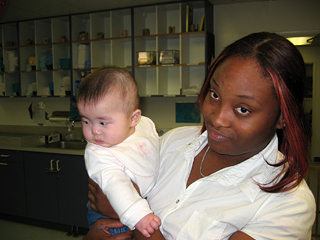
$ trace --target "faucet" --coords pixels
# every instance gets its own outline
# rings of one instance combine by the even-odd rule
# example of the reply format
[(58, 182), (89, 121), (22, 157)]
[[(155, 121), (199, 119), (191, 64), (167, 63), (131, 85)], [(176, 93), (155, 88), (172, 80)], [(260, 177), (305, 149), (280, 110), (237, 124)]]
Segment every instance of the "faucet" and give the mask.
[(69, 122), (71, 122), (71, 126), (68, 128), (68, 131), (74, 130), (74, 125), (76, 120), (78, 116), (77, 116), (73, 118), (69, 118)]
[(71, 126), (68, 127), (68, 132), (73, 131), (71, 130), (75, 130), (74, 129), (75, 120), (70, 118), (69, 122), (71, 122)]

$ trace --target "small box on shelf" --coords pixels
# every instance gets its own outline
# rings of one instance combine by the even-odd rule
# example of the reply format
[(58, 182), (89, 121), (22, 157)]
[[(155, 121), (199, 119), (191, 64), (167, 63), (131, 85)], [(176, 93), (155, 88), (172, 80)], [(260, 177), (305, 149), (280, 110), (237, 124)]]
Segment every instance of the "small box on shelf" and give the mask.
[(160, 51), (159, 58), (159, 63), (162, 64), (179, 64), (180, 57), (179, 56), (180, 52), (179, 50), (175, 50), (168, 49)]
[(156, 62), (156, 52), (154, 51), (145, 51), (143, 52), (138, 52), (138, 63), (141, 65), (148, 65), (155, 64)]

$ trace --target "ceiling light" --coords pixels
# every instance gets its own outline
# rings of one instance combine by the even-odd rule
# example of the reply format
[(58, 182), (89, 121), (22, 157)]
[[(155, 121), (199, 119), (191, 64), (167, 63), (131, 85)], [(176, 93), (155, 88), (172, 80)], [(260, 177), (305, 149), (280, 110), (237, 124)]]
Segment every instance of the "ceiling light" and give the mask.
[(288, 40), (294, 44), (295, 45), (309, 45), (313, 42), (312, 41), (313, 36), (310, 36), (306, 37), (291, 37), (286, 39)]

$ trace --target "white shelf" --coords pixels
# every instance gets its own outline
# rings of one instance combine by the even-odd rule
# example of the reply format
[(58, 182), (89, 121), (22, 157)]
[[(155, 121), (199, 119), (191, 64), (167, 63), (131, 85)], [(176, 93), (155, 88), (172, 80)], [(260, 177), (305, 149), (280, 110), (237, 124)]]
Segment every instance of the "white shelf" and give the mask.
[[(186, 10), (189, 5), (193, 10), (193, 23), (199, 28), (207, 7), (213, 7), (207, 0), (194, 1), (177, 3), (167, 3), (156, 5), (132, 7), (121, 9), (107, 10), (90, 13), (79, 14), (1, 24), (1, 31), (2, 47), (1, 56), (5, 65), (8, 66), (7, 55), (15, 51), (19, 58), (19, 67), (13, 71), (0, 71), (0, 95), (13, 96), (12, 83), (19, 83), (21, 96), (30, 96), (30, 84), (37, 87), (37, 96), (64, 96), (63, 89), (65, 79), (70, 78), (72, 88), (72, 92), (67, 92), (67, 96), (75, 95), (77, 82), (81, 79), (82, 73), (88, 74), (100, 67), (107, 65), (113, 65), (122, 67), (132, 72), (138, 83), (140, 96), (169, 96), (198, 95), (189, 91), (184, 95), (185, 90), (191, 90), (195, 87), (199, 88), (204, 80), (207, 66), (206, 59), (208, 54), (206, 47), (209, 43), (213, 46), (213, 42), (207, 43), (207, 35), (213, 33), (211, 28), (201, 32), (186, 32)], [(159, 61), (160, 51), (169, 49), (179, 50), (179, 64), (168, 64), (162, 65)], [(148, 66), (138, 65), (137, 52), (156, 51), (156, 60), (154, 65)], [(29, 56), (36, 56), (36, 69), (31, 70), (29, 64)], [(46, 56), (52, 57), (52, 66), (42, 64)], [(70, 66), (61, 65), (60, 59), (70, 59)], [(48, 91), (49, 83), (53, 83), (53, 92)], [(205, 18), (207, 22), (213, 21), (211, 14)], [(84, 40), (80, 35), (81, 31), (88, 34)], [(15, 42), (16, 46), (8, 46)], [(150, 35), (145, 35), (148, 30)], [(16, 45), (19, 44), (19, 52)], [(175, 32), (170, 32), (173, 28)]]

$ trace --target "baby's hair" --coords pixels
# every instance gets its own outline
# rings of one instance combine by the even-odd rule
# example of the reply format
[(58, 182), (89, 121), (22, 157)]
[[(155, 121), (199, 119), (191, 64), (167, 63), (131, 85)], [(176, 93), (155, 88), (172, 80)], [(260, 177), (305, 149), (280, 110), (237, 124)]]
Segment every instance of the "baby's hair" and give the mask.
[(81, 81), (77, 90), (76, 99), (77, 103), (81, 103), (87, 105), (91, 105), (96, 103), (100, 100), (104, 98), (107, 94), (114, 95), (114, 97), (121, 97), (123, 100), (123, 109), (125, 113), (130, 114), (139, 107), (139, 95), (138, 91), (137, 82), (129, 72), (123, 68), (118, 67), (114, 66), (107, 66), (98, 69), (92, 73), (88, 75), (85, 79)]

